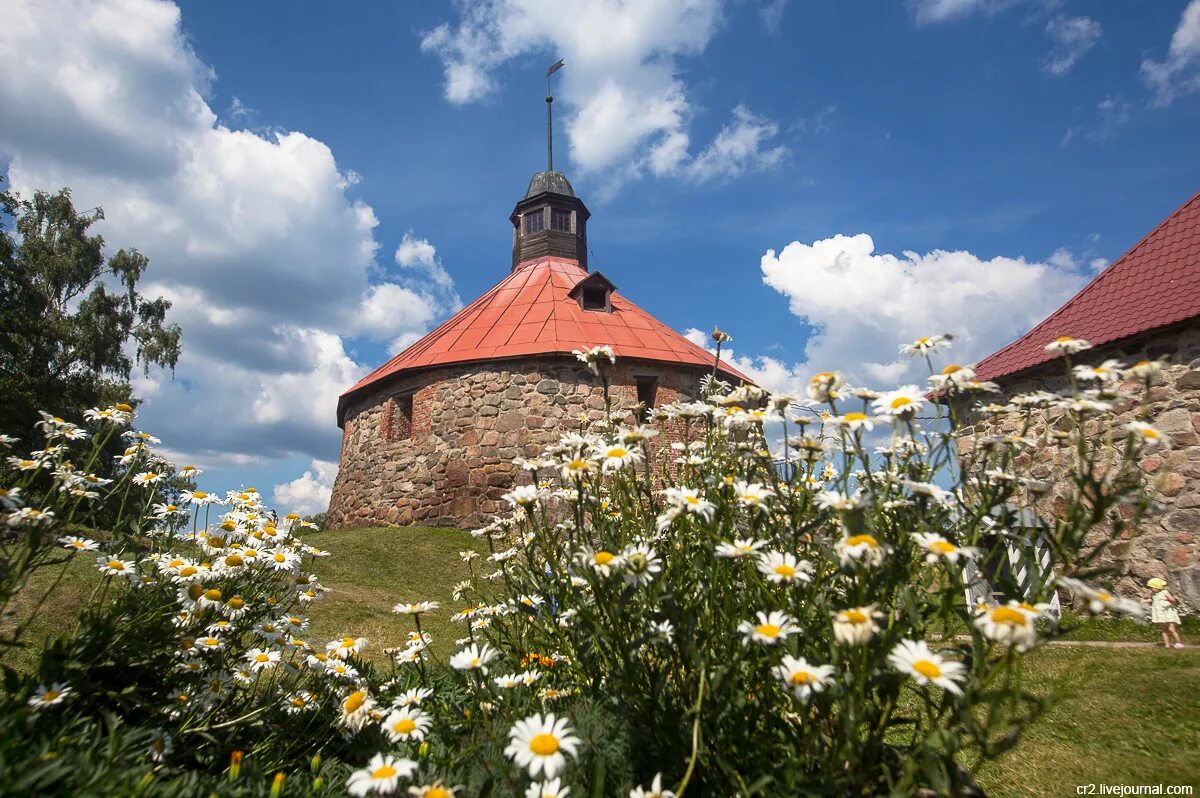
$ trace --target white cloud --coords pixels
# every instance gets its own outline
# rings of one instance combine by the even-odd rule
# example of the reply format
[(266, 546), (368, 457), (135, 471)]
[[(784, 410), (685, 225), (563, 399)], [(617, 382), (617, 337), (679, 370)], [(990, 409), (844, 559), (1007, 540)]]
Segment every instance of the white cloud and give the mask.
[(789, 0), (767, 0), (759, 11), (759, 15), (760, 21), (766, 31), (772, 34), (776, 34), (780, 31), (783, 19)]
[(433, 244), (426, 239), (414, 237), (413, 231), (409, 230), (405, 234), (394, 255), (395, 262), (401, 267), (416, 273), (423, 278), (431, 281), (446, 292), (446, 299), (452, 310), (456, 310), (460, 301), (453, 288), (453, 280), (444, 268)]
[[(111, 247), (137, 247), (151, 259), (141, 291), (173, 300), (170, 318), (183, 328), (183, 351), (174, 382), (165, 376), (137, 382), (148, 398), (142, 421), (188, 459), (206, 463), (335, 452), (339, 435), (334, 422), (335, 397), (367, 371), (348, 354), (343, 338), (361, 336), (383, 343), (423, 332), (437, 314), (456, 308), (458, 300), (440, 262), (385, 272), (376, 261), (375, 214), (370, 206), (348, 195), (357, 175), (340, 167), (328, 145), (296, 130), (259, 132), (223, 125), (205, 99), (217, 76), (190, 49), (175, 4), (145, 0), (18, 0), (8, 4), (0, 31), (0, 153), (10, 157), (9, 180), (22, 193), (70, 186), (78, 207), (103, 206), (106, 218), (98, 227)], [(235, 102), (229, 118), (245, 118), (244, 105)]]
[(869, 234), (841, 235), (807, 244), (795, 240), (778, 253), (769, 249), (760, 261), (764, 282), (789, 298), (790, 310), (815, 328), (804, 350), (809, 370), (840, 369), (860, 384), (880, 386), (921, 379), (920, 366), (897, 355), (897, 345), (928, 334), (955, 333), (952, 358), (959, 363), (975, 362), (1024, 333), (1080, 287), (1084, 280), (1073, 262), (1066, 265), (1062, 251), (1045, 263), (1001, 256), (987, 260), (965, 251), (904, 252), (901, 257), (877, 252)]
[(1046, 33), (1053, 41), (1052, 49), (1045, 59), (1044, 64), (1046, 71), (1055, 76), (1065, 75), (1102, 37), (1102, 28), (1099, 22), (1085, 16), (1073, 17), (1059, 15), (1050, 20), (1045, 29)]
[(1064, 135), (1061, 143), (1065, 145), (1077, 138), (1084, 137), (1096, 142), (1103, 142), (1112, 138), (1131, 118), (1130, 105), (1120, 95), (1106, 98), (1097, 104), (1094, 120), (1087, 123), (1069, 128)]
[(910, 0), (909, 4), (918, 25), (935, 24), (964, 18), (976, 13), (994, 14), (1012, 5), (1020, 0)]
[(274, 486), (274, 504), (288, 512), (294, 512), (303, 515), (310, 515), (326, 511), (329, 505), (333, 485), (338, 469), (338, 463), (314, 459), (311, 464), (311, 468), (292, 481)]
[(733, 179), (748, 171), (762, 171), (779, 163), (787, 155), (787, 150), (783, 145), (767, 148), (767, 143), (778, 135), (778, 125), (749, 111), (746, 107), (739, 105), (734, 109), (732, 122), (724, 127), (713, 140), (687, 167), (688, 176), (701, 183), (714, 178)]
[[(571, 160), (582, 173), (602, 178), (601, 195), (610, 195), (623, 183), (647, 174), (699, 180), (729, 176), (728, 170), (714, 169), (704, 161), (696, 167), (690, 153), (690, 128), (695, 109), (680, 75), (679, 58), (703, 54), (722, 21), (722, 0), (575, 0), (566, 14), (561, 0), (487, 0), (461, 6), (457, 24), (444, 23), (423, 36), (422, 49), (439, 57), (444, 65), (446, 99), (456, 104), (492, 99), (499, 87), (494, 73), (510, 60), (534, 54), (544, 55), (548, 62), (562, 56), (568, 67), (559, 73), (556, 94), (567, 108), (566, 126)], [(784, 151), (770, 144), (778, 129), (743, 108), (699, 157), (715, 146), (730, 146), (729, 135), (755, 149), (742, 155), (740, 171), (776, 164)]]
[(1141, 74), (1144, 82), (1155, 94), (1153, 103), (1159, 107), (1169, 105), (1176, 97), (1200, 90), (1200, 0), (1191, 0), (1184, 10), (1178, 26), (1172, 36), (1166, 61), (1157, 61), (1147, 58), (1141, 63)]
[[(736, 355), (733, 349), (723, 344), (721, 352), (721, 361), (729, 364), (751, 379), (755, 384), (774, 392), (788, 392), (803, 396), (807, 378), (805, 367), (797, 364), (790, 366), (775, 358), (764, 356), (753, 357)], [(710, 352), (715, 354), (716, 350), (709, 335), (696, 328), (689, 328), (683, 334), (687, 339)]]

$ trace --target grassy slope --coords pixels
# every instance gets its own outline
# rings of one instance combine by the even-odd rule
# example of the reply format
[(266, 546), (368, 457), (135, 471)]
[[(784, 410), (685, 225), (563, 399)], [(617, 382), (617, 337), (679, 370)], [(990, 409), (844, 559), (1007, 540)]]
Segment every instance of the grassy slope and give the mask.
[[(1021, 746), (979, 770), (978, 779), (992, 798), (1005, 798), (1073, 795), (1078, 784), (1200, 784), (1200, 689), (1200, 647), (1179, 651), (1053, 647), (1031, 654), (1030, 687), (1037, 693), (1059, 692), (1061, 702), (1029, 730)], [(378, 656), (385, 647), (402, 645), (412, 622), (389, 612), (396, 601), (439, 600), (444, 608), (422, 622), (435, 638), (435, 648), (444, 656), (462, 632), (448, 621), (459, 605), (449, 596), (454, 583), (468, 577), (468, 569), (456, 553), (467, 548), (479, 549), (479, 543), (464, 532), (444, 529), (346, 529), (308, 536), (309, 541), (334, 555), (317, 563), (315, 570), (331, 591), (313, 610), (311, 640), (331, 639), (344, 633), (369, 637), (369, 652)], [(97, 579), (89, 558), (81, 557), (69, 567), (61, 585), (42, 608), (29, 632), (32, 640), (69, 627), (76, 607)], [(1091, 629), (1081, 628), (1074, 636), (1080, 639), (1153, 639), (1153, 630), (1113, 623)], [(23, 595), (16, 617), (26, 617), (32, 600)], [(15, 659), (28, 665), (34, 661), (31, 653)], [(1185, 630), (1185, 638), (1193, 645), (1200, 641)]]

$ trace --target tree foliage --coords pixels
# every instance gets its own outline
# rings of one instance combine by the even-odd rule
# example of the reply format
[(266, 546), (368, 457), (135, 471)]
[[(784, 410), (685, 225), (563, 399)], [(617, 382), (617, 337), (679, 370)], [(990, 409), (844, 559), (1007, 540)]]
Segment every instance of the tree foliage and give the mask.
[(68, 188), (52, 195), (38, 190), (30, 200), (9, 192), (0, 192), (0, 209), (8, 222), (0, 228), (0, 415), (12, 429), (30, 428), (41, 408), (63, 416), (80, 414), (86, 408), (131, 400), (130, 376), (136, 363), (148, 373), (151, 366), (174, 368), (180, 354), (181, 328), (165, 321), (171, 303), (163, 298), (145, 299), (136, 289), (150, 262), (136, 249), (122, 249), (105, 258), (103, 237), (90, 229), (105, 216), (100, 208), (81, 213), (75, 208)]

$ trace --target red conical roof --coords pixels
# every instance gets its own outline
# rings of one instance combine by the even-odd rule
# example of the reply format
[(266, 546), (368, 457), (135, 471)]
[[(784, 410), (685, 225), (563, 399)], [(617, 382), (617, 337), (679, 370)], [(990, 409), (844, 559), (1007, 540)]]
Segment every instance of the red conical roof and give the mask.
[(1019, 339), (981, 361), (975, 369), (980, 379), (994, 380), (1054, 359), (1057, 355), (1045, 352), (1044, 346), (1062, 335), (1084, 339), (1095, 345), (1114, 342), (1200, 316), (1200, 193), (1186, 202), (1124, 255), (1104, 270), (1069, 301)]
[[(574, 260), (546, 256), (521, 265), (483, 295), (350, 388), (343, 398), (379, 381), (402, 372), (452, 364), (534, 355), (569, 354), (576, 350), (609, 344), (617, 357), (697, 367), (712, 368), (713, 355), (658, 320), (613, 290), (611, 297), (611, 312), (583, 310), (577, 300), (568, 296), (574, 287), (590, 274)], [(743, 374), (722, 361), (719, 371), (736, 380), (750, 382)]]

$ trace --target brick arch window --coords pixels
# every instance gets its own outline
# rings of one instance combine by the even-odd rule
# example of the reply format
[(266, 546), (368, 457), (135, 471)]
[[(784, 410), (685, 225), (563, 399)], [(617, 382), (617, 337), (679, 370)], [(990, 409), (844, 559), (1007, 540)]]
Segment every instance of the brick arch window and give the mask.
[(413, 425), (413, 394), (408, 394), (391, 397), (386, 403), (384, 409), (382, 436), (383, 440), (387, 442), (406, 440), (412, 437)]

